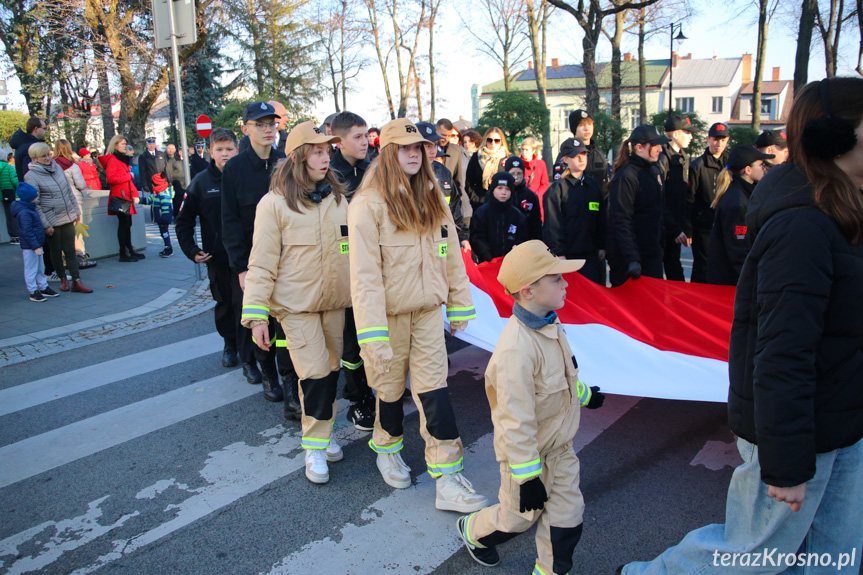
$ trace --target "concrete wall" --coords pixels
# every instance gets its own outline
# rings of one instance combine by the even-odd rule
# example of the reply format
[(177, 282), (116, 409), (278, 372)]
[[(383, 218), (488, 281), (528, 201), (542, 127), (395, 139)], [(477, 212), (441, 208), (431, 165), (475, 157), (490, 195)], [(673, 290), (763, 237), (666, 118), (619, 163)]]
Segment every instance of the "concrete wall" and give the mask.
[[(117, 221), (116, 217), (108, 215), (107, 210), (109, 190), (84, 190), (83, 194), (82, 222), (89, 226), (89, 237), (85, 239), (86, 252), (94, 259), (110, 257), (119, 255), (119, 249), (117, 239)], [(150, 210), (149, 206), (138, 206), (138, 214), (133, 216), (132, 235), (132, 245), (137, 250), (146, 249), (145, 214), (149, 214)], [(0, 243), (8, 243), (10, 238), (6, 232), (5, 212), (0, 211)]]

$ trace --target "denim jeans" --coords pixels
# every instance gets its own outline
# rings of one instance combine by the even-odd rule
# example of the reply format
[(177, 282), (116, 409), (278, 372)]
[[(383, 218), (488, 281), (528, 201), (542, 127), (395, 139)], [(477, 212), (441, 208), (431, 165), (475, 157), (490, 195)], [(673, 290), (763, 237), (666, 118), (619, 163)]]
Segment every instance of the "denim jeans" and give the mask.
[[(806, 483), (805, 499), (800, 511), (792, 512), (787, 504), (768, 497), (768, 486), (762, 482), (757, 446), (738, 438), (738, 448), (744, 462), (734, 471), (729, 488), (726, 506), (726, 524), (709, 525), (688, 533), (679, 544), (668, 549), (651, 562), (636, 562), (628, 564), (623, 571), (623, 575), (689, 575), (707, 573), (820, 575), (830, 573), (859, 573), (863, 541), (863, 439), (848, 447), (817, 455), (815, 477)], [(809, 565), (788, 567), (785, 562), (777, 564), (779, 554), (812, 553), (831, 553), (833, 562), (838, 561), (840, 554), (850, 554), (854, 551), (855, 562), (839, 571), (836, 566)], [(738, 557), (734, 566), (722, 562), (723, 553), (751, 553), (745, 561), (750, 565), (741, 565)], [(756, 553), (760, 553), (758, 565), (754, 565)]]

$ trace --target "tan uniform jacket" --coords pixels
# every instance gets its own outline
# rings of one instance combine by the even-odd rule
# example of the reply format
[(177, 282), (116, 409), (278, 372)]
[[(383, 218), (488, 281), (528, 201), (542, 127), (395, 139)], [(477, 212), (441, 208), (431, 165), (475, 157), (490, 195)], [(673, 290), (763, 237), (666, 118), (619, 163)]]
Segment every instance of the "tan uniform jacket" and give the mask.
[(359, 343), (363, 346), (370, 343), (389, 341), (387, 316), (438, 308), (446, 302), (448, 318), (461, 330), (464, 322), (475, 317), (468, 279), (463, 262), (454, 221), (448, 209), (442, 226), (431, 233), (418, 233), (398, 230), (390, 218), (383, 196), (377, 190), (367, 189), (356, 194), (351, 201), (348, 213), (351, 273), (351, 292)]
[(243, 301), (242, 325), (250, 328), (267, 321), (267, 316), (271, 315), (280, 321), (288, 314), (316, 312), (346, 308), (351, 305), (347, 225), (348, 202), (344, 197), (339, 205), (331, 194), (310, 209), (302, 208), (303, 214), (290, 210), (284, 198), (269, 191), (258, 204), (254, 224), (254, 232)]
[(559, 320), (538, 330), (530, 328), (512, 315), (505, 326), (485, 373), (486, 391), (491, 409), (494, 431), (494, 446), (497, 460), (508, 464), (514, 480), (520, 484), (540, 475), (542, 468), (541, 460), (550, 452), (572, 440), (578, 428), (580, 417), (580, 406), (589, 399), (589, 390), (578, 378), (578, 371), (572, 360), (573, 355)]

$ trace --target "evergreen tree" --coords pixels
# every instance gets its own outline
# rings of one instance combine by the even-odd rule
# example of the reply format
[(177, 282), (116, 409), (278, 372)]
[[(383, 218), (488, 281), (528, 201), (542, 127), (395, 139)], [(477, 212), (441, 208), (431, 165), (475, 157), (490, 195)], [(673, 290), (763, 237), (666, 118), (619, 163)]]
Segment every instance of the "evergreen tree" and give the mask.
[(213, 119), (225, 104), (230, 86), (223, 86), (221, 79), (223, 72), (224, 58), (220, 52), (224, 43), (222, 37), (217, 33), (209, 33), (203, 46), (189, 58), (182, 68), (182, 82), (185, 122), (188, 133), (195, 135), (189, 142), (196, 141), (200, 139), (195, 132), (195, 122), (198, 116), (204, 114)]

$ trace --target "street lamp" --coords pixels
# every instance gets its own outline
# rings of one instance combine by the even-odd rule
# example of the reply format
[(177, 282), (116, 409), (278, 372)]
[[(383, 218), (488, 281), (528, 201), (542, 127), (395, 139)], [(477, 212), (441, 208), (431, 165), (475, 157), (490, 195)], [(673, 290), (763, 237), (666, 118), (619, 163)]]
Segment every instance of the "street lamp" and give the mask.
[[(673, 87), (673, 45), (674, 40), (681, 41), (689, 39), (682, 33), (682, 21), (670, 24), (670, 49), (669, 72), (669, 100), (668, 117), (671, 117), (673, 110), (673, 101), (672, 97)], [(674, 35), (676, 29), (678, 32), (677, 36)]]

